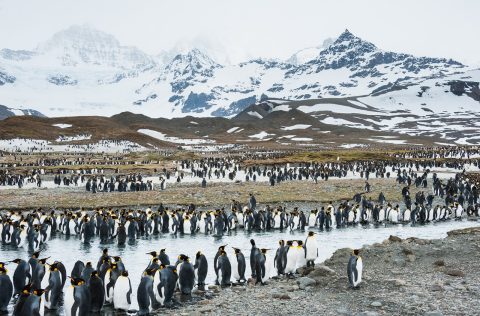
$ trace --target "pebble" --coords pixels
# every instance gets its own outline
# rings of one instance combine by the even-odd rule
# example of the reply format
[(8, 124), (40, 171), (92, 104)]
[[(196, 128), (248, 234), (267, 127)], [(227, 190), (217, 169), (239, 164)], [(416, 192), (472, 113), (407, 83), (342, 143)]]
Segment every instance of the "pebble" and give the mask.
[(457, 269), (447, 269), (446, 271), (445, 269), (445, 274), (452, 276), (459, 277), (464, 277), (465, 275), (466, 274), (462, 271)]
[(430, 311), (428, 312), (427, 312), (423, 315), (428, 316), (443, 316), (443, 314), (439, 311)]
[(378, 301), (375, 301), (370, 304), (372, 307), (381, 307), (383, 304), (382, 303)]
[(302, 277), (298, 279), (297, 278), (297, 283), (300, 289), (304, 290), (306, 287), (315, 285), (317, 283), (314, 279), (307, 277)]

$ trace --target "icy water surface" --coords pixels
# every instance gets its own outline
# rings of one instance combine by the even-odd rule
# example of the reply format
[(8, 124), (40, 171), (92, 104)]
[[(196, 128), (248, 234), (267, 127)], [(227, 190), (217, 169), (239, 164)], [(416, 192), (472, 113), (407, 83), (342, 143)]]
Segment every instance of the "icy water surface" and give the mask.
[[(176, 260), (178, 254), (186, 254), (194, 261), (196, 252), (200, 250), (206, 255), (209, 265), (207, 283), (212, 284), (214, 280), (213, 259), (219, 246), (228, 244), (227, 251), (229, 256), (234, 253), (232, 247), (240, 248), (246, 257), (247, 265), (246, 277), (250, 276), (249, 258), (250, 250), (249, 239), (254, 238), (259, 248), (267, 248), (276, 249), (279, 240), (305, 239), (307, 232), (293, 231), (246, 232), (242, 229), (220, 238), (202, 234), (178, 236), (167, 234), (138, 239), (134, 242), (121, 247), (115, 244), (100, 244), (98, 238), (89, 244), (82, 244), (76, 236), (68, 237), (57, 234), (45, 246), (40, 257), (51, 257), (51, 263), (55, 260), (61, 261), (65, 264), (68, 276), (77, 260), (90, 261), (95, 267), (103, 248), (108, 247), (110, 255), (118, 255), (122, 257), (131, 279), (133, 293), (132, 310), (137, 308), (136, 294), (141, 274), (148, 264), (151, 257), (145, 253), (165, 248), (173, 264)], [(355, 226), (342, 229), (333, 229), (327, 232), (318, 232), (319, 257), (317, 261), (319, 263), (327, 259), (338, 249), (347, 247), (352, 248), (359, 248), (365, 245), (383, 241), (391, 235), (395, 235), (403, 238), (413, 237), (433, 239), (446, 237), (448, 231), (468, 227), (479, 226), (480, 222), (464, 220), (460, 221), (451, 221), (435, 223), (413, 227), (406, 225)], [(0, 255), (0, 261), (4, 262), (18, 258), (28, 259), (29, 253), (23, 249), (13, 249), (8, 246), (2, 245)], [(15, 264), (10, 264), (8, 274), (13, 275)], [(274, 250), (269, 254), (274, 256)], [(65, 286), (69, 285), (69, 280)]]

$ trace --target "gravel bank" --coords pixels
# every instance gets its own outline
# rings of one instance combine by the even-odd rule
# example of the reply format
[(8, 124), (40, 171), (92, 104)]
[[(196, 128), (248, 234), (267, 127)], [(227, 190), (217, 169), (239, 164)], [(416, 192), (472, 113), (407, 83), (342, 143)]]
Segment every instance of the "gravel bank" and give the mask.
[(480, 248), (480, 228), (469, 228), (449, 232), (447, 239), (429, 240), (412, 238), (402, 239), (392, 236), (382, 243), (364, 247), (361, 253), (364, 264), (364, 281), (358, 290), (349, 289), (346, 273), (347, 264), (351, 249), (340, 249), (322, 265), (317, 265), (313, 271), (304, 269), (293, 279), (282, 278), (270, 281), (267, 286), (239, 286), (223, 289), (212, 286), (207, 292), (208, 298), (191, 305), (189, 304), (174, 310), (162, 310), (161, 314), (182, 315), (372, 315), (480, 315), (480, 307), (478, 295), (480, 291), (480, 275), (478, 263)]

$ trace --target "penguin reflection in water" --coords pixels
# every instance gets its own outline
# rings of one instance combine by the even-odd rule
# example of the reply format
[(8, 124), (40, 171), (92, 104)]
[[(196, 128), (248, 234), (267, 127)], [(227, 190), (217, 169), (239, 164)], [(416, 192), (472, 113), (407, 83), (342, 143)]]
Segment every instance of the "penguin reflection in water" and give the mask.
[(363, 264), (362, 258), (359, 255), (360, 251), (357, 249), (355, 250), (354, 250), (349, 260), (347, 268), (348, 279), (349, 281), (350, 287), (354, 289), (358, 289), (360, 284), (362, 280)]

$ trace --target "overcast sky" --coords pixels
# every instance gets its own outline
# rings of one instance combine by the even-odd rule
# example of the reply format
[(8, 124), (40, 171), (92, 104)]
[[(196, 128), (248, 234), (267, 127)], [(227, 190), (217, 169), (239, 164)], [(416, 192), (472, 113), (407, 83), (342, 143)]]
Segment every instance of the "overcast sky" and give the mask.
[(40, 42), (47, 40), (52, 34), (73, 24), (87, 24), (114, 35), (123, 45), (134, 45), (151, 54), (177, 47), (189, 48), (195, 46), (214, 52), (220, 58), (227, 56), (230, 62), (237, 62), (251, 57), (286, 58), (299, 49), (320, 45), (325, 38), (338, 36), (346, 27), (356, 35), (372, 42), (382, 49), (411, 53), (416, 55), (453, 58), (469, 64), (480, 65), (480, 43), (478, 35), (480, 28), (480, 0), (405, 0), (397, 1), (375, 0), (212, 0), (28, 0), (0, 0), (0, 48), (32, 49)]

